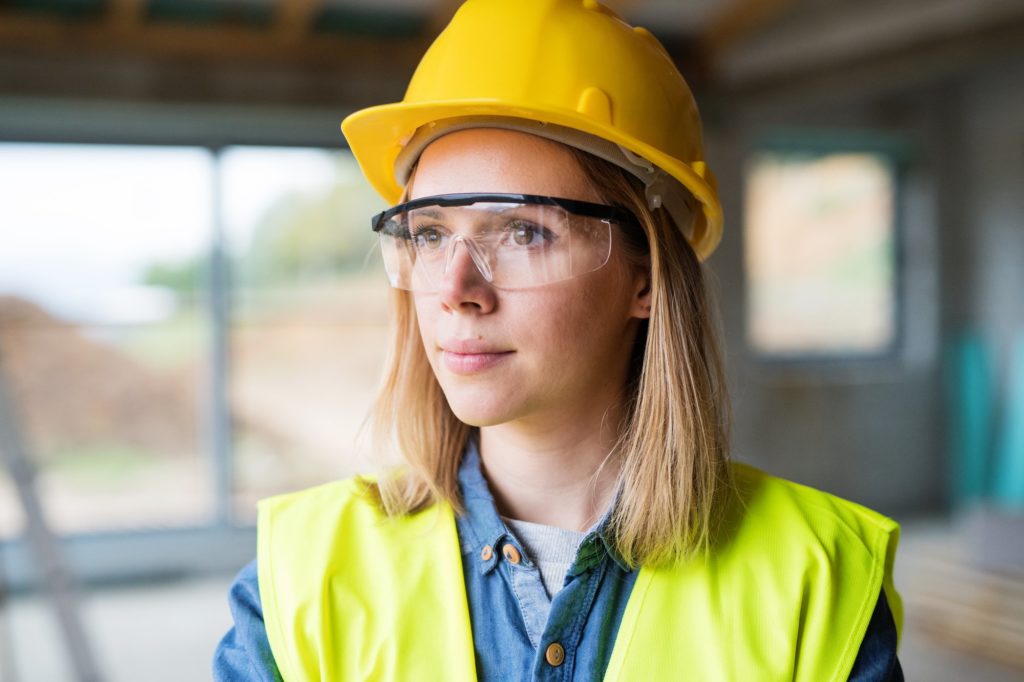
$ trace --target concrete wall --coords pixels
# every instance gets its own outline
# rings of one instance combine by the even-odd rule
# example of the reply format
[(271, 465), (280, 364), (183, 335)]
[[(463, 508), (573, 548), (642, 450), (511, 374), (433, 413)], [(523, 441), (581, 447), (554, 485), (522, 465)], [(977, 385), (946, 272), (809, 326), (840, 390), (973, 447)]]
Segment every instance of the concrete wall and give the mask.
[[(1024, 50), (990, 50), (952, 45), (946, 61), (931, 47), (927, 59), (877, 62), (776, 80), (768, 87), (745, 86), (713, 93), (705, 106), (708, 154), (720, 181), (727, 219), (726, 239), (710, 263), (717, 277), (734, 402), (734, 452), (737, 459), (753, 462), (775, 473), (841, 494), (892, 514), (903, 516), (948, 505), (947, 413), (943, 377), (943, 348), (965, 330), (976, 331), (1000, 352), (1003, 374), (1010, 340), (1024, 333), (1024, 87)], [(912, 148), (902, 202), (904, 340), (898, 357), (889, 362), (813, 368), (777, 368), (755, 359), (744, 341), (742, 205), (743, 162), (759, 132), (781, 126), (882, 131), (906, 137)]]
[(970, 212), (964, 225), (968, 239), (976, 242), (969, 265), (973, 275), (972, 295), (967, 308), (967, 321), (983, 331), (998, 349), (1004, 364), (1010, 343), (1024, 334), (1024, 60), (980, 74), (964, 87), (965, 110), (970, 113), (965, 118), (966, 155), (962, 167), (962, 178)]

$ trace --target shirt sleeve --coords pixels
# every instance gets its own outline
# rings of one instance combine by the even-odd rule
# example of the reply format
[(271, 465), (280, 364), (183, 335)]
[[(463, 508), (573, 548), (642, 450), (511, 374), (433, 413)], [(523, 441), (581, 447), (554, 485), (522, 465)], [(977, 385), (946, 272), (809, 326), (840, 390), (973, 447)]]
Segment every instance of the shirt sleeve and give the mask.
[(861, 645), (850, 676), (850, 682), (904, 682), (904, 676), (897, 655), (897, 629), (883, 590), (880, 594), (867, 631)]
[(256, 561), (252, 561), (237, 575), (229, 591), (229, 603), (234, 625), (220, 642), (214, 655), (213, 666), (213, 682), (281, 682), (282, 678), (274, 661), (266, 632), (259, 593)]

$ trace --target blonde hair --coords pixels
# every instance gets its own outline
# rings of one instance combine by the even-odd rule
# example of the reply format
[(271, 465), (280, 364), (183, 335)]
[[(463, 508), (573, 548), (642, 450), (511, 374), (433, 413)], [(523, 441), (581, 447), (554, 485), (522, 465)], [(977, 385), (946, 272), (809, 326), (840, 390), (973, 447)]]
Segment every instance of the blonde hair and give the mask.
[[(707, 548), (720, 499), (728, 487), (728, 401), (717, 336), (702, 267), (674, 220), (662, 209), (649, 210), (642, 182), (616, 165), (569, 146), (585, 176), (605, 201), (633, 212), (643, 232), (622, 229), (625, 257), (639, 267), (650, 267), (651, 316), (637, 333), (627, 390), (628, 403), (616, 450), (620, 463), (620, 489), (609, 527), (618, 552), (630, 566), (669, 563), (684, 559), (695, 550)], [(392, 289), (393, 333), (381, 389), (371, 415), (376, 450), (400, 454), (404, 466), (366, 486), (388, 515), (409, 514), (443, 500), (462, 512), (457, 473), (472, 428), (455, 417), (430, 367), (420, 339), (410, 292)]]

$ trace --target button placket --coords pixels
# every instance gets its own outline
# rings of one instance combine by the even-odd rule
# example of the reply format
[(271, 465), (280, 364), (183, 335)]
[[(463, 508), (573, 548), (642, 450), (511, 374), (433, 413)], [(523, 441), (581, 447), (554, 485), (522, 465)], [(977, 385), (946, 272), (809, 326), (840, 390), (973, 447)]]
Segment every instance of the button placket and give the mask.
[(522, 559), (521, 555), (514, 545), (508, 543), (503, 546), (502, 551), (505, 558), (513, 565), (519, 565)]
[(565, 661), (565, 653), (564, 648), (559, 642), (554, 642), (547, 647), (545, 653), (545, 659), (550, 666), (554, 667), (558, 667)]
[(496, 541), (485, 544), (477, 549), (477, 560), (480, 574), (486, 574), (496, 569), (499, 563), (500, 556), (496, 550), (500, 541), (500, 537)]
[(527, 635), (532, 646), (537, 650), (540, 646), (544, 628), (550, 608), (550, 601), (543, 585), (539, 570), (515, 544), (510, 536), (506, 536), (501, 546), (501, 555), (504, 559), (505, 566), (502, 572), (506, 577), (519, 605)]

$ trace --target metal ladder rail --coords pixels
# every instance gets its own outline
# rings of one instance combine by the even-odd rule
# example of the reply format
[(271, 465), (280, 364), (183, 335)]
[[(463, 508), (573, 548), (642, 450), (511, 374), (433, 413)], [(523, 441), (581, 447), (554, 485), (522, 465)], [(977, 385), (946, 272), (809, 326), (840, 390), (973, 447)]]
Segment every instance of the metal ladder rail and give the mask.
[(13, 640), (9, 627), (10, 619), (5, 617), (5, 611), (7, 603), (7, 586), (4, 571), (2, 550), (0, 553), (0, 682), (17, 682), (17, 672), (15, 666)]
[(25, 513), (27, 535), (41, 569), (41, 580), (54, 606), (75, 674), (79, 682), (101, 682), (101, 678), (81, 620), (78, 596), (72, 584), (71, 575), (57, 539), (47, 524), (35, 485), (35, 471), (14, 415), (14, 405), (7, 386), (3, 352), (0, 348), (0, 457), (11, 475)]

